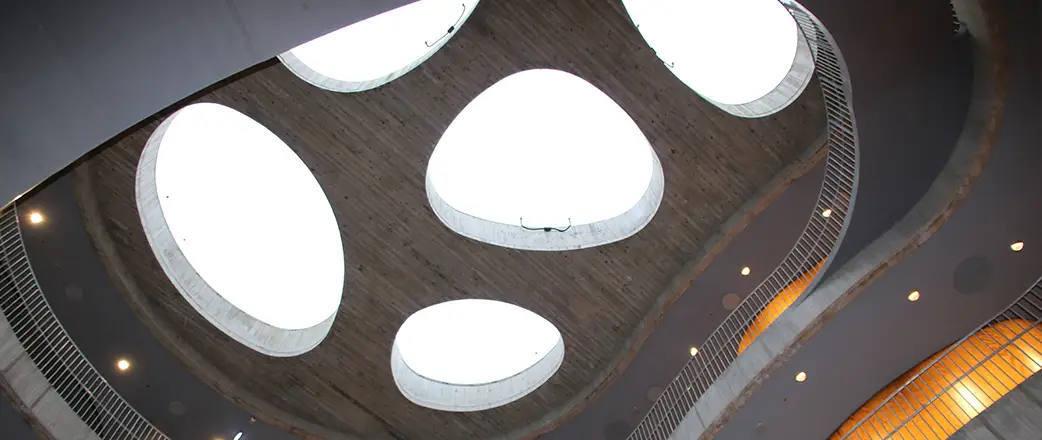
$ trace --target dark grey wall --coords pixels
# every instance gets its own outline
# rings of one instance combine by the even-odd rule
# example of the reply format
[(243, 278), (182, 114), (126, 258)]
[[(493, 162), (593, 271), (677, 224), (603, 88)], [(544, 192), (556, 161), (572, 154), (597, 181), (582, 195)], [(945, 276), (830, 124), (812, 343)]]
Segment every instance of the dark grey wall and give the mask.
[(210, 85), (310, 39), (414, 0), (0, 0), (0, 127), (0, 206), (7, 203), (107, 140), (158, 111)]
[(926, 191), (946, 162), (962, 129), (968, 108), (972, 81), (972, 61), (968, 38), (955, 38), (952, 29), (951, 7), (948, 0), (845, 0), (801, 0), (802, 4), (819, 18), (830, 31), (843, 54), (851, 78), (853, 101), (859, 140), (860, 160), (858, 188), (851, 221), (843, 241), (826, 275), (833, 272), (907, 213)]
[(33, 440), (37, 438), (36, 434), (25, 421), (21, 418), (21, 414), (16, 411), (6, 396), (0, 396), (0, 439), (9, 440)]
[[(888, 270), (831, 319), (759, 387), (717, 436), (717, 440), (753, 439), (762, 440), (824, 439), (884, 386), (931, 355), (959, 339), (1009, 306), (1042, 274), (1042, 175), (1039, 167), (1042, 162), (1042, 127), (1038, 124), (1042, 111), (1038, 78), (1042, 77), (1040, 29), (1036, 18), (1040, 8), (1039, 0), (1000, 0), (1005, 27), (1010, 92), (994, 150), (986, 167), (964, 203), (928, 241)], [(1023, 240), (1027, 245), (1022, 252), (1011, 252), (1008, 245), (1015, 240)], [(913, 289), (922, 291), (922, 299), (912, 304), (905, 297)], [(799, 383), (792, 379), (799, 370), (808, 373), (807, 382)], [(914, 2), (907, 0), (896, 9), (879, 14), (896, 13)], [(1010, 437), (1018, 440), (1041, 439), (1037, 437)], [(923, 123), (930, 123), (930, 117), (922, 116)]]

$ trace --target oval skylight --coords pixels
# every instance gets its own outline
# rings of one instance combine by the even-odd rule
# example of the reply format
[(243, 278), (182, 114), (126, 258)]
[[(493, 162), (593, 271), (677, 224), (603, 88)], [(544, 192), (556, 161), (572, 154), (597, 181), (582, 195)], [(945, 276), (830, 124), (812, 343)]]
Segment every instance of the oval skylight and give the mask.
[(344, 283), (344, 256), (339, 227), (327, 198), (312, 173), (296, 154), (271, 131), (239, 112), (217, 104), (203, 103), (187, 106), (165, 120), (150, 137), (138, 165), (137, 203), (147, 237), (161, 266), (187, 301), (211, 322), (237, 340), (261, 352), (277, 356), (295, 355), (311, 349), (326, 336), (340, 304)]
[(444, 224), (462, 235), (493, 244), (520, 249), (539, 250), (577, 249), (613, 242), (635, 234), (649, 222), (661, 202), (663, 183), (661, 164), (640, 129), (619, 105), (590, 83), (574, 75), (557, 70), (539, 69), (512, 74), (491, 86), (469, 103), (446, 129), (431, 156), (427, 172), (427, 191), (433, 209)]
[[(677, 78), (708, 100), (723, 106), (748, 104), (767, 97), (778, 88), (790, 83), (796, 96), (802, 91), (812, 74), (813, 57), (792, 16), (778, 0), (622, 0), (625, 8), (645, 40)], [(795, 97), (785, 96), (775, 99), (786, 104)]]
[(358, 22), (310, 41), (281, 54), (279, 58), (287, 68), (304, 80), (318, 87), (339, 92), (356, 92), (376, 88), (402, 76), (428, 59), (448, 41), (472, 12), (479, 0), (420, 0)]
[(405, 397), (422, 406), (449, 411), (476, 411), (504, 405), (520, 398), (542, 385), (555, 373), (563, 360), (564, 348), (562, 337), (555, 326), (535, 313), (514, 305), (496, 301), (479, 299), (464, 299), (437, 304), (416, 312), (403, 323), (396, 336), (392, 352), (392, 370), (397, 386)]

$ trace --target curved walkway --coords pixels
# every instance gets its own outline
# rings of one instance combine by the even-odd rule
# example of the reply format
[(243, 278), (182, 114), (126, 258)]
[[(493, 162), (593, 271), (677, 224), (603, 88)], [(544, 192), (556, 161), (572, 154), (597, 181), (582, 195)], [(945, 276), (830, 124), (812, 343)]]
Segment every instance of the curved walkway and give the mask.
[[(959, 1), (955, 3), (974, 40), (977, 87), (968, 119), (986, 122), (966, 125), (967, 134), (975, 134), (980, 141), (977, 146), (960, 145), (934, 189), (950, 188), (946, 197), (926, 197), (917, 209), (811, 295), (789, 315), (794, 325), (813, 318), (810, 327), (795, 326), (790, 337), (781, 329), (772, 329), (785, 362), (759, 369), (747, 406), (735, 412), (717, 439), (747, 438), (760, 421), (778, 438), (824, 438), (881, 387), (1009, 304), (1042, 270), (1042, 233), (1037, 226), (1042, 219), (1042, 179), (1038, 167), (1042, 163), (1039, 90), (1039, 33), (1036, 2), (1021, 0), (1006, 2), (984, 1), (976, 13), (969, 9), (977, 2)], [(815, 423), (792, 423), (773, 416), (783, 396), (789, 399), (785, 404), (819, 416)], [(807, 369), (810, 379), (797, 387), (792, 378), (798, 368)], [(1008, 245), (1017, 239), (1036, 246), (1012, 253)], [(902, 247), (889, 240), (902, 233), (916, 237)], [(904, 298), (912, 290), (921, 290), (922, 298), (912, 305)], [(835, 389), (829, 399), (820, 396)]]

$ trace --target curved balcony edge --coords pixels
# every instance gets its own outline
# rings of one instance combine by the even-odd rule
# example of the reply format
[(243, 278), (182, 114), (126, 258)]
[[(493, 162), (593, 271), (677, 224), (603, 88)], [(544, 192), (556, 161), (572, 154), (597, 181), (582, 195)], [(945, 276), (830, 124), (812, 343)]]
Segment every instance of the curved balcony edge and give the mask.
[(814, 288), (831, 263), (850, 221), (849, 212), (853, 206), (857, 191), (859, 160), (857, 128), (851, 102), (851, 86), (842, 55), (825, 27), (798, 3), (786, 0), (782, 2), (792, 15), (804, 35), (814, 37), (807, 40), (814, 57), (815, 70), (826, 105), (827, 133), (827, 153), (825, 173), (816, 204), (803, 231), (788, 254), (764, 281), (745, 298), (715, 330), (658, 398), (644, 418), (629, 436), (627, 440), (663, 440), (669, 438), (703, 397), (715, 392), (713, 388), (746, 349), (750, 334), (758, 334), (770, 326), (773, 319), (763, 316), (773, 314), (778, 297), (791, 295), (790, 302), (800, 293)]
[(169, 440), (120, 396), (89, 362), (61, 325), (46, 300), (31, 269), (21, 236), (17, 207), (12, 203), (0, 209), (0, 385), (15, 407), (40, 435), (57, 440)]
[(763, 381), (778, 369), (834, 316), (889, 268), (913, 252), (940, 229), (968, 196), (994, 149), (1008, 91), (1008, 79), (1005, 70), (1005, 47), (995, 43), (1001, 37), (994, 25), (995, 17), (986, 3), (975, 0), (953, 0), (953, 4), (973, 37), (974, 79), (970, 107), (955, 148), (939, 175), (916, 205), (889, 230), (862, 250), (823, 282), (803, 295), (750, 345), (735, 361), (729, 364), (678, 423), (669, 436), (658, 438), (713, 438), (759, 387)]

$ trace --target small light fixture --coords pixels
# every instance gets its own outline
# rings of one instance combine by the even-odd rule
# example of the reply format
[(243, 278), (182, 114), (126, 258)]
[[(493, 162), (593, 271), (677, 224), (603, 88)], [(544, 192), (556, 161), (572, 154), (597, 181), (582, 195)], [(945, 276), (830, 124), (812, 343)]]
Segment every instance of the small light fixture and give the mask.
[(45, 218), (44, 217), (40, 212), (36, 211), (32, 211), (29, 215), (29, 220), (31, 224), (39, 224), (43, 222), (44, 222)]
[(797, 382), (803, 382), (806, 380), (807, 376), (807, 374), (806, 373), (801, 371), (801, 372), (798, 373), (795, 378)]
[(696, 356), (698, 352), (698, 351), (697, 347), (691, 347), (690, 350), (690, 355), (692, 356)]
[(1010, 249), (1015, 252), (1019, 252), (1023, 250), (1024, 248), (1024, 242), (1022, 241), (1016, 241), (1010, 245)]
[(907, 298), (909, 301), (913, 302), (917, 301), (920, 297), (920, 293), (918, 290), (914, 290), (909, 294)]
[(131, 366), (131, 365), (130, 361), (124, 358), (120, 358), (116, 363), (116, 368), (121, 372), (125, 372), (129, 370)]
[(831, 208), (827, 208), (821, 212), (821, 216), (824, 218), (830, 218), (833, 212)]
[(241, 439), (243, 436), (243, 432), (239, 431), (234, 437), (233, 440), (241, 440)]
[(750, 267), (746, 266), (741, 269), (741, 275), (746, 276), (750, 275), (751, 271)]

